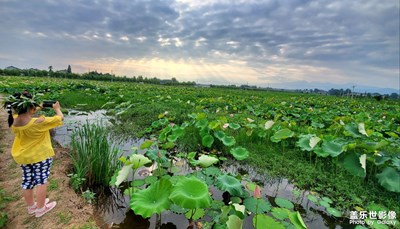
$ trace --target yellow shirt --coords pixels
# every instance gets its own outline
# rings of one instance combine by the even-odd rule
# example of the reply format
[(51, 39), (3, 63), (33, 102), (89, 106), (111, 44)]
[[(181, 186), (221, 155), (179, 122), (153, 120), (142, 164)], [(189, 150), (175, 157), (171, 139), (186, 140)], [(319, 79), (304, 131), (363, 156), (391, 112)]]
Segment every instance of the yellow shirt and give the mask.
[(29, 123), (23, 126), (16, 127), (12, 126), (11, 128), (15, 135), (14, 142), (12, 148), (12, 155), (15, 161), (19, 164), (30, 164), (39, 162), (44, 160), (50, 157), (54, 156), (54, 151), (52, 147), (50, 135), (49, 130), (63, 124), (61, 117), (56, 115), (52, 117), (44, 117), (44, 121), (39, 123), (34, 122), (39, 118), (32, 118)]

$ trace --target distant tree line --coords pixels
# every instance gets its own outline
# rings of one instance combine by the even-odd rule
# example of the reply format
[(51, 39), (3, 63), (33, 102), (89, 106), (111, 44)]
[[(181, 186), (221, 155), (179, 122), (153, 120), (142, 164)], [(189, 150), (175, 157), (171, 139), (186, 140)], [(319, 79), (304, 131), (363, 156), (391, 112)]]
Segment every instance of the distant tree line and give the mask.
[[(196, 85), (195, 81), (179, 82), (174, 76), (170, 79), (159, 79), (155, 77), (150, 78), (141, 76), (141, 75), (132, 77), (122, 76), (115, 76), (114, 74), (97, 72), (98, 71), (90, 71), (86, 73), (80, 74), (73, 73), (69, 64), (68, 68), (64, 70), (53, 71), (53, 67), (49, 65), (48, 70), (49, 71), (36, 69), (21, 69), (13, 67), (12, 66), (5, 69), (0, 69), (0, 75), (9, 76), (18, 76), (43, 77), (77, 79), (81, 79), (117, 82), (128, 82), (152, 84), (169, 85), (202, 86), (200, 85)], [(213, 88), (223, 88), (249, 90), (260, 90), (264, 91), (267, 90), (274, 91), (308, 93), (320, 94), (337, 96), (358, 97), (369, 97), (374, 98), (378, 101), (384, 99), (400, 99), (399, 94), (395, 93), (387, 94), (382, 95), (378, 93), (355, 93), (350, 89), (335, 89), (333, 88), (327, 91), (316, 88), (314, 89), (297, 90), (275, 89), (270, 87), (266, 88), (248, 85), (243, 85), (239, 86), (233, 85), (212, 85), (206, 85)]]
[(41, 77), (59, 78), (76, 79), (82, 79), (103, 81), (122, 82), (130, 82), (151, 84), (174, 85), (180, 85), (193, 86), (197, 83), (188, 81), (189, 82), (180, 82), (174, 77), (170, 79), (159, 79), (155, 77), (151, 78), (141, 76), (126, 77), (128, 76), (115, 76), (114, 74), (97, 72), (98, 71), (91, 71), (82, 74), (72, 73), (70, 66), (65, 70), (54, 71), (52, 66), (49, 66), (48, 71), (44, 70), (34, 69), (18, 69), (14, 67), (7, 69), (0, 69), (0, 75), (9, 76), (18, 76)]
[(357, 92), (355, 93), (350, 89), (335, 89), (333, 88), (328, 91), (329, 96), (330, 95), (340, 96), (357, 97), (372, 97), (379, 101), (379, 100), (386, 99), (399, 99), (399, 94), (395, 93), (387, 94), (382, 95), (378, 93), (361, 93)]

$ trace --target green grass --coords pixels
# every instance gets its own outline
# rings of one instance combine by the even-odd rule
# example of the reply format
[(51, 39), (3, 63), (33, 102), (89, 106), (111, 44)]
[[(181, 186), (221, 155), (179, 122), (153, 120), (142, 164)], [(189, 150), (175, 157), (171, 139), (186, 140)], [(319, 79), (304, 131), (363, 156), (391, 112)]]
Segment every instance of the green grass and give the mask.
[(1, 228), (5, 227), (8, 221), (8, 216), (6, 212), (4, 212), (4, 208), (5, 209), (7, 204), (12, 201), (16, 200), (17, 197), (13, 197), (8, 195), (3, 188), (0, 187), (0, 228)]
[(59, 181), (56, 179), (51, 179), (49, 180), (48, 191), (54, 191), (58, 190), (59, 186)]
[(77, 129), (72, 133), (71, 150), (70, 154), (73, 164), (73, 169), (72, 173), (77, 175), (80, 178), (85, 178), (86, 185), (101, 185), (108, 186), (110, 180), (114, 173), (120, 166), (121, 162), (118, 160), (120, 152), (115, 146), (110, 143), (107, 127), (100, 124), (92, 124), (86, 123), (81, 128)]
[(86, 223), (85, 224), (78, 227), (75, 227), (74, 225), (73, 229), (97, 229), (100, 227), (97, 227), (95, 222), (94, 221), (90, 221)]
[(9, 164), (8, 169), (12, 170), (13, 169), (14, 169), (18, 167), (18, 164), (14, 161), (13, 161)]
[(72, 218), (72, 215), (70, 213), (66, 212), (58, 212), (57, 214), (58, 220), (60, 223), (65, 224), (65, 225), (69, 223)]

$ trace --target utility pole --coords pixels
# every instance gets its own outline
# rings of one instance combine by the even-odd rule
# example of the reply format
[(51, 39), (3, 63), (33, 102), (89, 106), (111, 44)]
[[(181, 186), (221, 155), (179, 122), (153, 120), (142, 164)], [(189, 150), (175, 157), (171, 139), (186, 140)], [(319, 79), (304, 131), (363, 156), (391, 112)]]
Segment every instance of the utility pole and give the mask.
[(352, 94), (352, 98), (353, 100), (354, 92), (355, 84), (354, 86), (353, 84), (352, 88), (353, 88)]

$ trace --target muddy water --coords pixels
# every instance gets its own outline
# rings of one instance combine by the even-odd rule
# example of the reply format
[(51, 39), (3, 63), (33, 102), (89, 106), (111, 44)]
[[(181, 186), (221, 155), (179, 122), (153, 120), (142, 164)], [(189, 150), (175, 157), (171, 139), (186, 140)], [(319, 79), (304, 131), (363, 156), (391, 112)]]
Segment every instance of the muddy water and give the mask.
[[(245, 175), (251, 180), (262, 184), (262, 191), (264, 199), (268, 199), (273, 206), (275, 197), (282, 197), (292, 201), (295, 205), (295, 210), (299, 211), (302, 216), (305, 223), (311, 229), (333, 228), (337, 229), (344, 228), (355, 228), (351, 225), (349, 225), (348, 220), (331, 217), (325, 212), (323, 207), (317, 206), (307, 198), (309, 191), (302, 191), (301, 195), (296, 197), (293, 193), (295, 186), (286, 179), (277, 179), (258, 174), (251, 166), (241, 163), (232, 162), (220, 168), (222, 171), (237, 174)], [(98, 218), (96, 221), (100, 224), (102, 228), (135, 228), (139, 229), (156, 228), (157, 225), (164, 229), (173, 228), (182, 229), (188, 227), (188, 221), (184, 215), (172, 213), (168, 211), (164, 212), (159, 216), (154, 215), (149, 219), (144, 219), (140, 216), (135, 215), (129, 208), (129, 197), (123, 195), (123, 191), (113, 188), (100, 192), (96, 192), (98, 198), (96, 206)], [(95, 112), (84, 113), (86, 112), (70, 111), (65, 117), (64, 126), (57, 128), (54, 137), (62, 146), (69, 147), (71, 133), (76, 128), (87, 122), (92, 123), (101, 123), (106, 124), (110, 121), (103, 109)], [(130, 153), (132, 147), (139, 147), (144, 140), (142, 139), (130, 139), (132, 140), (121, 141), (118, 145), (125, 155)], [(242, 228), (248, 229), (253, 228), (252, 223), (252, 217), (246, 217)], [(222, 200), (222, 193), (215, 189), (210, 189), (213, 193), (214, 198)], [(183, 172), (187, 172), (191, 169), (186, 165), (182, 165)], [(138, 178), (143, 178), (148, 174), (144, 173), (142, 174), (137, 174)], [(212, 220), (205, 218), (206, 222)]]

